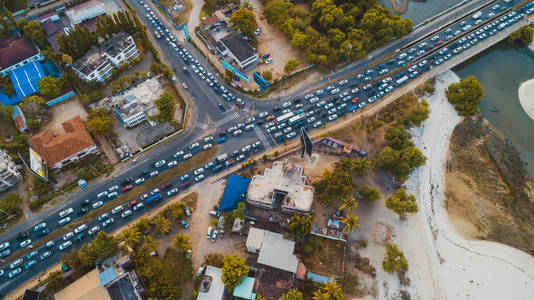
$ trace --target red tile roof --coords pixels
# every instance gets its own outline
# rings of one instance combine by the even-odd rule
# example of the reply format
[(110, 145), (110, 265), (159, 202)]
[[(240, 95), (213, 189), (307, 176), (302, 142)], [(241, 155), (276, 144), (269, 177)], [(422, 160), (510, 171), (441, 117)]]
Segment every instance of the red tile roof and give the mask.
[(0, 70), (10, 67), (15, 64), (39, 53), (39, 51), (37, 48), (29, 38), (16, 35), (13, 35), (0, 41)]
[(62, 123), (65, 133), (54, 137), (52, 133), (49, 129), (32, 137), (32, 141), (35, 151), (46, 160), (49, 166), (51, 166), (95, 144), (84, 123), (81, 118), (78, 116), (63, 123)]
[(218, 21), (219, 19), (214, 15), (211, 16), (201, 21), (202, 25), (209, 25), (213, 23)]

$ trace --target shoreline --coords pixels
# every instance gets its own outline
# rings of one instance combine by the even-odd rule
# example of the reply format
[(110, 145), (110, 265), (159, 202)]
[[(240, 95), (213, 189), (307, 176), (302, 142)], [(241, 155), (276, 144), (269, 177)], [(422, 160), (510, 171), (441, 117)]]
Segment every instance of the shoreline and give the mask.
[(521, 106), (527, 115), (534, 121), (534, 79), (530, 79), (521, 83), (518, 90), (518, 94)]
[(419, 212), (407, 220), (407, 225), (399, 230), (401, 249), (405, 249), (405, 254), (410, 264), (408, 275), (413, 284), (407, 289), (414, 299), (530, 299), (529, 295), (534, 295), (534, 258), (527, 253), (512, 247), (495, 242), (470, 238), (470, 226), (465, 222), (460, 222), (448, 213), (445, 194), (446, 190), (445, 179), (449, 145), (453, 130), (462, 119), (448, 102), (443, 92), (449, 84), (460, 79), (457, 75), (450, 70), (438, 75), (435, 94), (427, 99), (432, 111), (429, 118), (418, 128), (412, 129), (412, 140), (427, 158), (426, 164), (413, 172), (405, 184), (408, 192), (416, 195), (419, 206)]

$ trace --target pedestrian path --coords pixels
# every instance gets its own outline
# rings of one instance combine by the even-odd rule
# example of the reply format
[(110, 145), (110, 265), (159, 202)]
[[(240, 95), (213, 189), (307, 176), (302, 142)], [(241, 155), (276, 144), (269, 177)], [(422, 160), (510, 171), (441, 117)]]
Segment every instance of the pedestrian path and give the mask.
[(214, 122), (214, 126), (217, 128), (231, 121), (239, 118), (239, 114), (237, 112), (233, 112), (233, 113), (228, 115), (221, 119)]
[(208, 128), (208, 124), (202, 123), (197, 123), (196, 127), (200, 129), (205, 130)]
[(266, 149), (271, 148), (272, 146), (271, 142), (266, 137), (262, 131), (258, 126), (255, 126), (254, 129), (254, 131), (258, 137), (260, 141)]

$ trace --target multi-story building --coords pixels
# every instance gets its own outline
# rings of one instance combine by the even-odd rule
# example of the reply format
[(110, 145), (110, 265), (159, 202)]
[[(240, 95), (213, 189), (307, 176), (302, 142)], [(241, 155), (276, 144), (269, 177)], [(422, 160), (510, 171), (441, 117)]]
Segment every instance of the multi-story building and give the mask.
[(21, 173), (17, 169), (14, 163), (7, 153), (0, 149), (0, 193), (15, 186), (21, 179)]
[(15, 34), (0, 41), (0, 75), (5, 76), (11, 71), (17, 68), (25, 65), (33, 61), (39, 61), (43, 59), (39, 49), (30, 39), (19, 34)]
[(100, 154), (99, 150), (96, 145), (91, 136), (87, 130), (83, 121), (79, 116), (61, 123), (65, 131), (63, 134), (55, 135), (48, 129), (32, 137), (33, 146), (36, 152), (46, 161), (48, 166), (55, 169), (60, 169), (71, 162), (75, 162), (84, 157), (90, 154)]
[(222, 56), (229, 57), (241, 70), (246, 71), (250, 70), (258, 64), (259, 60), (259, 55), (254, 47), (247, 41), (238, 36), (236, 33), (231, 33), (224, 37), (217, 42), (216, 43), (216, 47), (218, 51)]
[(77, 75), (84, 81), (89, 82), (94, 80), (99, 81), (104, 81), (112, 75), (113, 68), (118, 68), (119, 65), (123, 63), (129, 63), (139, 56), (139, 51), (133, 39), (128, 33), (121, 32), (116, 34), (106, 41), (103, 45), (98, 48), (91, 50), (73, 64), (73, 68)]

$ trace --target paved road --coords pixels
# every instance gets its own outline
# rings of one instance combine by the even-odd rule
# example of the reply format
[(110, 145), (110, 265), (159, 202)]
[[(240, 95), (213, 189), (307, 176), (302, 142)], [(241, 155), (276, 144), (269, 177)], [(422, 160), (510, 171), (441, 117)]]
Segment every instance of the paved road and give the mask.
[[(71, 196), (58, 207), (42, 213), (30, 224), (26, 223), (0, 235), (2, 242), (7, 241), (11, 244), (10, 250), (14, 252), (21, 250), (16, 236), (23, 230), (29, 229), (32, 242), (40, 239), (32, 227), (44, 221), (51, 232), (60, 228), (58, 212), (73, 207), (73, 213), (68, 216), (76, 220), (82, 200), (90, 199), (89, 208), (98, 201), (97, 195), (115, 185), (119, 186), (118, 195), (122, 194), (122, 182), (129, 178), (150, 180), (150, 174), (138, 175), (143, 170), (164, 172), (171, 161), (183, 162), (183, 155), (174, 155), (180, 151), (194, 155), (200, 153), (207, 144), (217, 144), (218, 139), (224, 136), (229, 140), (221, 143), (221, 153), (228, 153), (228, 160), (244, 160), (252, 154), (256, 154), (275, 146), (280, 142), (294, 138), (299, 128), (303, 127), (311, 130), (376, 101), (394, 89), (407, 83), (426, 71), (477, 44), (479, 40), (489, 38), (500, 30), (498, 25), (518, 22), (519, 14), (511, 15), (505, 10), (520, 1), (516, 0), (506, 5), (499, 1), (500, 7), (489, 6), (484, 9), (480, 18), (467, 17), (464, 24), (461, 19), (453, 25), (420, 41), (415, 45), (400, 53), (391, 61), (355, 76), (351, 76), (344, 82), (328, 82), (332, 86), (319, 90), (307, 90), (306, 96), (288, 97), (278, 100), (256, 102), (260, 112), (264, 111), (276, 119), (268, 121), (256, 114), (255, 119), (248, 122), (255, 127), (246, 129), (245, 119), (251, 117), (250, 104), (253, 100), (236, 93), (237, 98), (242, 98), (246, 103), (243, 109), (237, 110), (233, 100), (226, 101), (197, 74), (202, 74), (201, 67), (214, 75), (212, 68), (204, 62), (196, 49), (186, 46), (193, 60), (188, 63), (163, 38), (157, 41), (169, 65), (173, 68), (180, 82), (185, 82), (198, 110), (198, 124), (190, 127), (181, 135), (167, 142), (141, 157), (135, 162), (128, 162), (123, 172), (111, 179), (93, 183), (87, 188)], [(32, 272), (24, 271), (12, 279), (8, 279), (8, 272), (18, 267), (2, 266), (4, 280), (0, 284), (0, 293), (5, 294), (60, 260), (61, 252), (57, 247), (66, 241), (60, 236), (52, 247), (37, 249), (40, 254), (51, 250), (51, 256), (31, 268)], [(109, 213), (115, 222), (103, 228), (103, 220), (94, 219), (87, 223), (87, 229), (97, 226), (108, 232), (120, 227), (148, 208), (143, 208), (123, 218), (120, 214), (129, 209), (124, 203), (122, 211), (114, 215)], [(137, 0), (129, 1), (139, 13), (142, 19), (153, 32), (153, 28)], [(364, 62), (358, 62), (350, 65), (331, 77), (340, 78)], [(204, 141), (202, 136), (208, 128), (215, 132), (211, 141)], [(200, 172), (208, 178), (215, 173), (213, 165)], [(183, 191), (181, 178), (175, 178), (172, 182), (173, 187)], [(224, 162), (214, 161), (214, 165), (221, 165), (219, 172), (226, 168)], [(27, 262), (36, 259), (40, 261), (38, 256), (24, 261), (19, 267), (23, 269)], [(154, 162), (165, 159), (163, 166), (156, 168)], [(196, 174), (190, 173), (188, 181), (194, 184)], [(389, 53), (399, 45), (385, 49), (383, 53)], [(184, 66), (189, 70), (190, 76), (181, 71)], [(159, 202), (167, 200), (166, 190)], [(80, 241), (66, 249), (81, 246)], [(200, 144), (192, 150), (190, 145), (196, 142)], [(12, 254), (7, 258), (13, 260), (18, 255)], [(223, 104), (225, 111), (220, 110), (218, 104)], [(85, 229), (85, 241), (90, 239)], [(487, 16), (492, 13), (496, 14), (495, 18)], [(484, 32), (478, 31), (485, 26)], [(108, 201), (106, 196), (101, 201)], [(236, 130), (242, 131), (237, 135)], [(506, 19), (502, 18), (507, 13)]]

